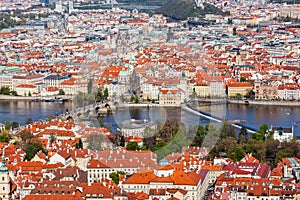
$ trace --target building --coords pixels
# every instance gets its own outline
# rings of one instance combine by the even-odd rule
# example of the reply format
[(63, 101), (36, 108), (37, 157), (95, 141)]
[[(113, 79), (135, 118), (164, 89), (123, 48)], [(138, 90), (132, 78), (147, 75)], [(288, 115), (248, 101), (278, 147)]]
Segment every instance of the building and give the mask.
[[(202, 198), (201, 193), (201, 182), (203, 181), (201, 176), (195, 172), (185, 172), (180, 170), (176, 170), (169, 166), (165, 166), (157, 169), (151, 170), (142, 170), (134, 174), (129, 178), (122, 183), (121, 188), (127, 192), (132, 192), (136, 193), (139, 192), (143, 192), (147, 194), (153, 195), (155, 190), (165, 190), (169, 192), (167, 194), (165, 191), (163, 195), (167, 195), (171, 193), (176, 193), (176, 191), (170, 191), (170, 189), (180, 190), (184, 191), (179, 195), (184, 195), (186, 199), (196, 200)], [(166, 197), (162, 199), (167, 199)]]
[(240, 97), (243, 97), (249, 93), (252, 89), (253, 87), (250, 83), (246, 82), (236, 82), (228, 84), (227, 90), (228, 92), (228, 97), (234, 97), (238, 95), (238, 94), (242, 96)]
[(281, 142), (288, 141), (288, 142), (292, 140), (293, 138), (293, 127), (291, 128), (274, 127), (273, 127), (269, 130), (274, 132), (273, 135), (274, 140), (279, 140)]
[(23, 96), (35, 96), (40, 93), (39, 92), (39, 91), (37, 86), (30, 84), (22, 84), (18, 85), (15, 89), (15, 91), (16, 91), (18, 95)]
[(202, 97), (209, 97), (210, 95), (210, 87), (208, 83), (204, 82), (200, 83), (199, 83), (194, 86), (194, 90), (197, 96)]
[(179, 106), (183, 101), (184, 95), (182, 95), (183, 93), (178, 89), (171, 89), (165, 88), (167, 89), (161, 89), (159, 93), (159, 104), (169, 106)]
[(153, 121), (145, 120), (140, 120), (130, 119), (132, 120), (127, 120), (121, 123), (120, 126), (119, 130), (124, 137), (128, 137), (132, 136), (144, 138), (144, 137), (148, 137), (148, 134), (151, 133), (153, 134), (157, 132), (158, 127), (158, 123)]
[[(6, 165), (5, 159), (4, 155), (2, 155), (2, 162), (0, 168), (0, 188), (1, 188), (0, 192), (0, 196), (2, 200), (7, 200), (11, 199), (11, 186), (9, 174), (8, 169)], [(2, 153), (3, 154), (3, 150)]]
[(216, 80), (212, 80), (210, 83), (210, 97), (225, 97), (225, 90), (223, 81)]

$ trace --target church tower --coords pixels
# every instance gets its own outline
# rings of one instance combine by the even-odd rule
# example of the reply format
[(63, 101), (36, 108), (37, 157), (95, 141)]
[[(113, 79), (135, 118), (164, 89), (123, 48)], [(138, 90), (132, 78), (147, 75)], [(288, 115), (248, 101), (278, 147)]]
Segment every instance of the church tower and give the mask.
[(4, 200), (9, 200), (10, 198), (10, 181), (8, 169), (6, 165), (4, 154), (4, 150), (3, 148), (2, 155), (2, 163), (0, 167), (0, 198), (2, 198)]

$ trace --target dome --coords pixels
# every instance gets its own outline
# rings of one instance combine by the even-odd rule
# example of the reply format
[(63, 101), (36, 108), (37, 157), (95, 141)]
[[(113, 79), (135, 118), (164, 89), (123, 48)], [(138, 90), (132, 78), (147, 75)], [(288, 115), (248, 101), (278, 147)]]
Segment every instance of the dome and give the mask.
[(128, 76), (129, 75), (127, 70), (124, 70), (124, 68), (119, 72), (119, 76)]
[(0, 173), (7, 173), (8, 171), (8, 167), (7, 167), (5, 162), (5, 158), (6, 157), (2, 156), (2, 163), (0, 167)]

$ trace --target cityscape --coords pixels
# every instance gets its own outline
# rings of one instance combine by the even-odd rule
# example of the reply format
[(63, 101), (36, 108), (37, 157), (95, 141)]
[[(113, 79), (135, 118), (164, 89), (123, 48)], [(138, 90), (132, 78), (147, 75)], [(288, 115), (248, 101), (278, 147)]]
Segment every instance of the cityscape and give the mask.
[(300, 0), (280, 0), (129, 0), (38, 0), (0, 0), (0, 200), (179, 200), (271, 200), (300, 199), (300, 95)]

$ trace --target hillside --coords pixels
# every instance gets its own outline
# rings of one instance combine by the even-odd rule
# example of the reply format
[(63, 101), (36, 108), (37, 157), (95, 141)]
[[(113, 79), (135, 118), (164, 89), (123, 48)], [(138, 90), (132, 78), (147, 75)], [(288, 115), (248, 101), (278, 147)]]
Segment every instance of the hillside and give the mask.
[(168, 0), (165, 4), (155, 11), (158, 13), (160, 13), (171, 18), (179, 20), (185, 20), (189, 17), (201, 17), (205, 15), (206, 14), (215, 14), (224, 15), (228, 14), (210, 4), (204, 3), (205, 8), (204, 9), (196, 8), (196, 3), (192, 0)]

